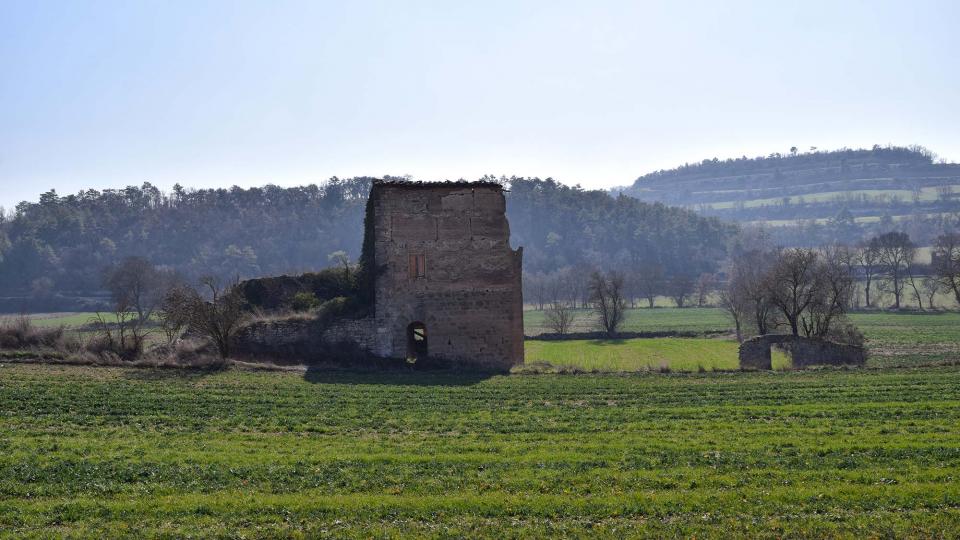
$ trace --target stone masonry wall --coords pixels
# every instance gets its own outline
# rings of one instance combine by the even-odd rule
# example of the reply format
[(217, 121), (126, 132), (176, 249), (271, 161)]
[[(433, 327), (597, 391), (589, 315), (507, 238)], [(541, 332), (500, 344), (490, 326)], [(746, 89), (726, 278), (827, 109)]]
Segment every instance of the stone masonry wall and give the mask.
[(372, 354), (377, 344), (375, 320), (371, 319), (342, 319), (329, 323), (313, 318), (290, 318), (276, 320), (256, 321), (242, 327), (232, 341), (233, 355), (239, 358), (255, 360), (267, 358), (275, 362), (284, 364), (338, 361), (359, 351)]
[(267, 358), (280, 363), (290, 363), (309, 362), (315, 360), (325, 348), (320, 340), (320, 328), (315, 321), (302, 319), (290, 319), (286, 320), (258, 321), (242, 327), (232, 341), (233, 355), (239, 358), (247, 358), (256, 360)]
[[(490, 369), (505, 369), (523, 361), (523, 338), (521, 272), (522, 252), (509, 246), (509, 227), (505, 214), (505, 200), (500, 185), (486, 183), (416, 184), (376, 183), (372, 191), (375, 242), (376, 284), (375, 318), (377, 346), (375, 351), (379, 356), (402, 357), (407, 356), (408, 326), (416, 322), (425, 324), (429, 356)], [(425, 264), (423, 275), (418, 277), (411, 265), (414, 257), (421, 257)]]
[(866, 351), (861, 347), (841, 344), (823, 340), (790, 335), (768, 334), (753, 338), (742, 343), (739, 350), (739, 360), (741, 369), (756, 369), (767, 370), (771, 369), (771, 346), (778, 345), (782, 347), (791, 355), (794, 368), (799, 369), (815, 365), (863, 365), (866, 360)]
[(325, 343), (335, 346), (340, 343), (352, 343), (363, 350), (372, 353), (377, 349), (377, 337), (375, 320), (368, 318), (362, 319), (345, 319), (334, 322), (323, 331), (322, 338)]

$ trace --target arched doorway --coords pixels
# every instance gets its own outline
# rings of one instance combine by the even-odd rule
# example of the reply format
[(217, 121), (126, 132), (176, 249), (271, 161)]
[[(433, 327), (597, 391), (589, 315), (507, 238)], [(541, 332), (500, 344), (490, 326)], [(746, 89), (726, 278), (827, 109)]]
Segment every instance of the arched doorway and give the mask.
[(407, 326), (407, 358), (414, 361), (426, 359), (428, 354), (428, 350), (427, 333), (425, 325), (421, 322), (414, 322)]

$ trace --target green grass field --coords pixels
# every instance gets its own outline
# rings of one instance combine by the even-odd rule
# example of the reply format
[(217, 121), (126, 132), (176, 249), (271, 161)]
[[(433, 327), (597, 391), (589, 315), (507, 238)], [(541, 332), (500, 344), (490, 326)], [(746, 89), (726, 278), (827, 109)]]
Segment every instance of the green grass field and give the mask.
[[(650, 338), (609, 340), (526, 341), (525, 352), (526, 362), (544, 361), (557, 366), (606, 371), (639, 371), (667, 367), (675, 371), (724, 370), (737, 368), (737, 345), (734, 339), (704, 338)], [(960, 361), (960, 312), (907, 313), (877, 312), (851, 314), (850, 319), (866, 336), (868, 349), (871, 355), (867, 366), (875, 367), (934, 364)], [(628, 310), (624, 331), (677, 331), (699, 333), (707, 335), (730, 331), (730, 324), (719, 308), (660, 308)], [(527, 311), (524, 315), (527, 335), (535, 335), (549, 331), (544, 325), (543, 312)], [(580, 311), (575, 331), (594, 330), (593, 316), (587, 311)], [(785, 356), (774, 351), (774, 368), (788, 368), (789, 362)]]
[[(728, 332), (732, 325), (719, 308), (684, 308), (666, 307), (652, 309), (643, 308), (626, 310), (626, 319), (621, 330), (632, 332), (658, 332), (671, 331), (701, 333)], [(546, 326), (544, 311), (526, 310), (524, 314), (525, 335), (532, 336), (552, 331)], [(577, 310), (572, 332), (586, 332), (596, 330), (595, 316), (590, 310)]]
[[(960, 342), (960, 312), (863, 312), (849, 314), (850, 320), (860, 328), (871, 343), (877, 345), (884, 345), (900, 343), (921, 343), (925, 344), (951, 342)], [(720, 308), (659, 308), (627, 310), (623, 331), (651, 332), (676, 331), (706, 334), (731, 331), (731, 324)], [(544, 320), (544, 311), (524, 311), (525, 331), (527, 335), (536, 335), (550, 331)], [(594, 314), (587, 310), (578, 310), (574, 331), (589, 331), (596, 330)]]
[(231, 371), (211, 373), (7, 364), (0, 369), (0, 537), (96, 537), (389, 537), (402, 536), (511, 538), (549, 536), (620, 538), (635, 535), (663, 537), (955, 537), (960, 534), (960, 375), (956, 368), (753, 373), (610, 375), (516, 375), (487, 378), (447, 373), (298, 373)]
[[(905, 202), (913, 201), (913, 192), (908, 189), (862, 189), (864, 190), (828, 191), (789, 196), (790, 204), (800, 204), (801, 200), (806, 203), (816, 203), (840, 200), (846, 197), (858, 197), (865, 196), (872, 199), (878, 199), (882, 197), (891, 200), (895, 198)], [(745, 208), (752, 208), (782, 204), (783, 197), (756, 199), (742, 201)], [(940, 195), (937, 187), (922, 187), (919, 194), (918, 202), (930, 202), (938, 200)], [(703, 205), (717, 210), (734, 208), (740, 202), (734, 200), (720, 202), (704, 203)], [(952, 184), (951, 188), (955, 191), (960, 190), (960, 186)]]
[[(64, 326), (74, 328), (83, 326), (92, 323), (96, 320), (96, 313), (54, 313), (52, 314), (35, 314), (29, 316), (33, 324), (46, 327), (63, 325)], [(16, 315), (9, 315), (0, 317), (9, 319), (16, 318)]]
[[(557, 366), (570, 366), (585, 370), (616, 371), (666, 370), (691, 372), (698, 371), (734, 370), (739, 368), (737, 342), (733, 340), (698, 338), (641, 338), (640, 339), (612, 340), (532, 341), (525, 342), (525, 362), (530, 363), (545, 361)], [(783, 369), (790, 366), (789, 358), (783, 353), (772, 351), (773, 369)]]

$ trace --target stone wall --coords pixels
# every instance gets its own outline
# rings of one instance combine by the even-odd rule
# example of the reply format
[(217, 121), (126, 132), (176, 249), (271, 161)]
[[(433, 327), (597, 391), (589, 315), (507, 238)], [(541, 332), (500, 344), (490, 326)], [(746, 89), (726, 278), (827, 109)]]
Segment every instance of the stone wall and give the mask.
[(771, 369), (771, 347), (775, 345), (782, 347), (792, 358), (793, 368), (800, 369), (815, 365), (863, 365), (866, 361), (866, 351), (861, 347), (841, 344), (819, 339), (790, 335), (768, 334), (753, 338), (742, 343), (739, 350), (739, 361), (741, 369), (758, 369), (767, 370)]
[[(402, 358), (408, 354), (408, 327), (413, 323), (422, 323), (426, 329), (429, 356), (434, 360), (447, 360), (461, 364), (472, 364), (485, 369), (506, 369), (523, 361), (523, 332), (521, 278), (522, 251), (509, 246), (509, 226), (505, 214), (505, 201), (501, 186), (491, 183), (457, 183), (431, 184), (382, 182), (374, 184), (372, 192), (375, 243), (375, 353), (381, 356)], [(417, 275), (413, 262), (419, 256), (425, 263), (424, 275)]]
[(374, 357), (400, 359), (416, 354), (409, 345), (414, 325), (425, 328), (429, 365), (471, 366), (486, 370), (505, 370), (523, 361), (522, 249), (511, 249), (502, 186), (489, 182), (428, 184), (404, 182), (375, 182), (370, 195), (372, 226), (367, 224), (367, 234), (374, 234), (372, 262), (375, 299), (372, 316), (361, 319), (339, 319), (327, 322), (295, 320), (261, 321), (244, 328), (237, 340), (237, 356), (280, 358), (304, 362), (323, 361), (344, 351), (361, 351)]
[(284, 364), (309, 363), (321, 360), (321, 356), (328, 349), (321, 340), (322, 328), (317, 321), (299, 318), (257, 321), (242, 327), (232, 341), (232, 355), (240, 359), (260, 360), (265, 359)]
[(341, 319), (327, 326), (322, 332), (321, 337), (324, 342), (332, 346), (347, 343), (351, 343), (360, 349), (374, 355), (377, 349), (376, 320), (369, 318), (362, 319)]
[(267, 359), (279, 364), (320, 363), (332, 363), (355, 360), (360, 356), (375, 355), (376, 340), (376, 325), (374, 319), (341, 319), (328, 323), (319, 319), (294, 316), (290, 318), (253, 322), (242, 327), (232, 341), (233, 356), (241, 359), (258, 360)]

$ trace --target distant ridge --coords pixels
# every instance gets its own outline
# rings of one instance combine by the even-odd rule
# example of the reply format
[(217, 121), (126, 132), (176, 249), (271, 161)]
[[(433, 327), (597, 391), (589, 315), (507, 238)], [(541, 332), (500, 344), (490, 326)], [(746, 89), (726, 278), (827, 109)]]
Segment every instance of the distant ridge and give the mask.
[[(802, 226), (811, 232), (780, 231), (778, 235), (799, 244), (836, 240), (852, 241), (879, 228), (912, 228), (915, 236), (928, 237), (943, 229), (956, 228), (960, 220), (960, 164), (938, 162), (935, 154), (920, 146), (903, 147), (875, 145), (872, 149), (796, 152), (758, 157), (721, 160), (714, 158), (668, 170), (660, 170), (640, 177), (630, 186), (615, 190), (641, 200), (691, 208), (702, 214), (743, 223), (765, 223), (773, 227)], [(844, 230), (818, 230), (835, 225), (842, 225)]]

